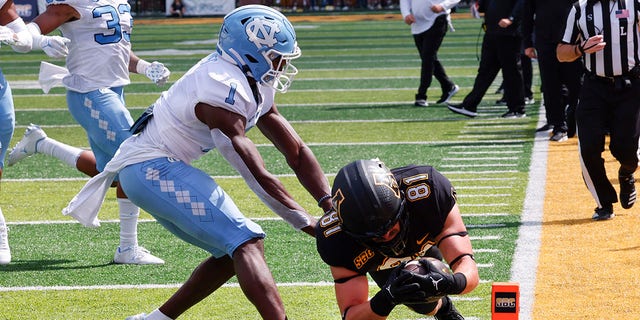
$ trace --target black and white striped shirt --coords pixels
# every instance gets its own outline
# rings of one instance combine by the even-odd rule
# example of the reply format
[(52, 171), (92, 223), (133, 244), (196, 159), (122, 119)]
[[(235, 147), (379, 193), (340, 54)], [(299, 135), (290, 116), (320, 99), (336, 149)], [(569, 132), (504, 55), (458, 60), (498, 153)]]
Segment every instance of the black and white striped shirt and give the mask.
[(640, 37), (637, 25), (638, 21), (638, 10), (640, 6), (640, 0), (578, 0), (573, 6), (567, 18), (567, 22), (562, 40), (566, 44), (578, 44), (593, 36), (602, 34), (607, 45), (603, 50), (590, 54), (585, 54), (583, 61), (587, 70), (599, 76), (608, 77), (623, 75), (636, 65), (640, 65)]

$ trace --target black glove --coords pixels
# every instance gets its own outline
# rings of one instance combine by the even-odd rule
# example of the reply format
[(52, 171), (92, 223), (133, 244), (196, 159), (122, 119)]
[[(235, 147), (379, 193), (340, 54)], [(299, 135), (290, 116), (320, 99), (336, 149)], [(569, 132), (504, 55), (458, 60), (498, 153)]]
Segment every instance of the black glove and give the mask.
[(447, 294), (457, 294), (463, 291), (466, 286), (466, 277), (461, 273), (452, 274), (448, 269), (444, 270), (435, 266), (426, 259), (419, 259), (420, 264), (428, 271), (424, 275), (416, 274), (414, 272), (412, 281), (420, 284), (420, 287), (429, 301), (438, 299)]
[(370, 301), (371, 309), (377, 314), (384, 317), (388, 316), (393, 309), (398, 304), (407, 304), (424, 302), (425, 296), (419, 284), (410, 280), (413, 274), (405, 270), (403, 270), (406, 263), (402, 263), (400, 266), (396, 267), (387, 280), (385, 284), (381, 289)]

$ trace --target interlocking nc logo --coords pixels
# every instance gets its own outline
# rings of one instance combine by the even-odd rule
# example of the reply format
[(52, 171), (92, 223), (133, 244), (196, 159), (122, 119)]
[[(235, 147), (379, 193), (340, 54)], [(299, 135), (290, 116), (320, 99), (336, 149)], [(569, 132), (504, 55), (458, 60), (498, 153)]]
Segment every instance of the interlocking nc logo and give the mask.
[(259, 18), (257, 18), (247, 24), (245, 29), (250, 41), (254, 43), (258, 48), (262, 48), (263, 46), (272, 47), (277, 43), (276, 34), (281, 31), (278, 24), (272, 21), (267, 20)]

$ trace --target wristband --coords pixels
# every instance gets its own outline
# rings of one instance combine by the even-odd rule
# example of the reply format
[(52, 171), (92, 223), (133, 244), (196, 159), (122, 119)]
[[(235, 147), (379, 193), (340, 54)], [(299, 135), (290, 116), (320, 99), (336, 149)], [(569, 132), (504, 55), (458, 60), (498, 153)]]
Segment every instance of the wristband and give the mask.
[(38, 49), (42, 49), (41, 40), (42, 40), (42, 36), (41, 31), (39, 25), (33, 22), (30, 23), (26, 25), (26, 27), (29, 31), (31, 35), (33, 40), (32, 45), (32, 47)]
[(453, 277), (454, 281), (454, 285), (449, 290), (451, 294), (460, 294), (466, 288), (467, 282), (466, 276), (462, 273), (458, 272), (459, 273), (454, 273)]
[(142, 59), (139, 59), (137, 64), (136, 67), (136, 73), (144, 75), (146, 75), (146, 69), (152, 64)]
[(370, 307), (374, 313), (382, 317), (387, 317), (391, 312), (395, 306), (391, 298), (389, 293), (385, 292), (386, 288), (381, 290), (369, 300)]
[(331, 195), (327, 194), (325, 194), (325, 195), (321, 197), (318, 201), (318, 207), (322, 207), (321, 203), (327, 199), (331, 198)]

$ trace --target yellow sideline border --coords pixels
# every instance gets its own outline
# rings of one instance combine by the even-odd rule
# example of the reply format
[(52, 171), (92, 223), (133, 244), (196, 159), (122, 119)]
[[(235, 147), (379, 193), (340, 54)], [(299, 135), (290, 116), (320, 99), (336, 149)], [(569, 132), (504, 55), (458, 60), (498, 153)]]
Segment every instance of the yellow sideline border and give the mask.
[[(594, 221), (590, 219), (596, 205), (582, 179), (576, 137), (561, 143), (549, 143), (547, 159), (547, 176), (540, 250), (534, 296), (533, 319), (638, 319), (640, 311), (640, 237), (637, 231), (640, 220), (640, 204), (626, 211), (618, 204), (614, 204), (615, 218), (607, 221)], [(609, 177), (618, 191), (617, 172), (619, 165), (606, 149), (603, 156)]]

